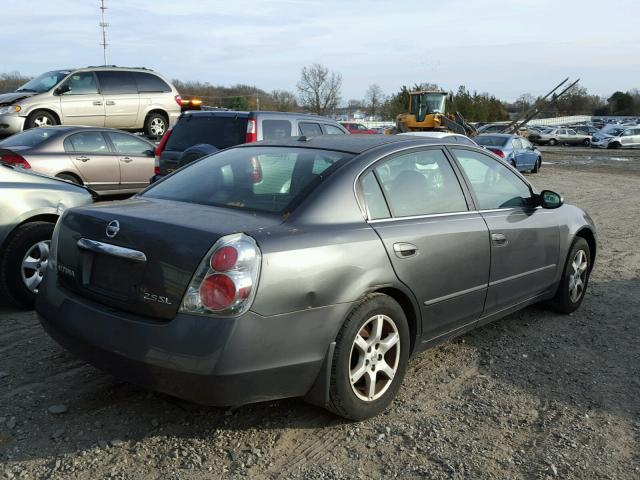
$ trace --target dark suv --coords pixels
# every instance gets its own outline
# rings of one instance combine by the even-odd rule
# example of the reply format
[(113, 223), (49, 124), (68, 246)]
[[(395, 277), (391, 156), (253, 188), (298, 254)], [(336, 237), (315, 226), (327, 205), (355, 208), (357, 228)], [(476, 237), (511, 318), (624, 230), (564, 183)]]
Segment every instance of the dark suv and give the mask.
[(214, 152), (240, 144), (266, 140), (281, 139), (292, 136), (344, 135), (349, 133), (345, 128), (336, 122), (325, 117), (298, 113), (261, 111), (245, 112), (225, 110), (209, 110), (207, 111), (189, 111), (182, 114), (173, 128), (166, 133), (156, 149), (156, 166), (153, 181), (196, 159)]

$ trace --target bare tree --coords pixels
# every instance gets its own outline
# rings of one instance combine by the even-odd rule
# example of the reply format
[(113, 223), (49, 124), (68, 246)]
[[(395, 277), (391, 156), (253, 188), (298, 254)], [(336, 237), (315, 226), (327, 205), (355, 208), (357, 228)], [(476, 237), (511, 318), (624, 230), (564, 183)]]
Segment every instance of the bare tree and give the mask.
[(321, 115), (326, 115), (336, 108), (340, 100), (342, 78), (339, 73), (332, 72), (325, 66), (316, 63), (302, 69), (300, 81), (298, 82), (297, 86), (302, 106), (315, 113)]
[(18, 71), (13, 71), (11, 72), (0, 73), (0, 93), (11, 92), (13, 91), (31, 79), (32, 78), (21, 75)]
[(273, 108), (277, 111), (294, 111), (298, 109), (298, 105), (296, 95), (290, 91), (282, 90), (274, 90), (271, 92), (271, 96), (273, 104)]
[(380, 86), (376, 84), (371, 84), (368, 88), (365, 94), (364, 104), (366, 105), (368, 112), (369, 116), (375, 116), (380, 113), (381, 107), (385, 100), (383, 91)]

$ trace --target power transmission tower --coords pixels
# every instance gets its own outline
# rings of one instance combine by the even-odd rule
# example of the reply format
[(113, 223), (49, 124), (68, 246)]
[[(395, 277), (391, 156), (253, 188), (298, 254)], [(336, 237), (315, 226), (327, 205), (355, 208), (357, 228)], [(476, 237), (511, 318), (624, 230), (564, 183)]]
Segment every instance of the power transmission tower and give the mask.
[(108, 44), (106, 38), (106, 29), (109, 25), (105, 20), (105, 11), (107, 8), (105, 5), (105, 0), (100, 0), (101, 20), (99, 24), (102, 30), (102, 41), (100, 44), (103, 48), (103, 57), (104, 65), (108, 65), (107, 58), (107, 48)]

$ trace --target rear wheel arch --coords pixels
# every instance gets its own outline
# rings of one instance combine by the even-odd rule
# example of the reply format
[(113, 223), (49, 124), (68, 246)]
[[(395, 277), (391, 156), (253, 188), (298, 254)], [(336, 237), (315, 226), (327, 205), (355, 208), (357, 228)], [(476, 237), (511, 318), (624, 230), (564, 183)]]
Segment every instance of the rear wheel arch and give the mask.
[(145, 113), (145, 121), (152, 114), (159, 114), (163, 116), (167, 122), (167, 126), (169, 123), (169, 116), (168, 112), (160, 108), (155, 108), (150, 110)]
[(0, 246), (0, 249), (4, 249), (6, 245), (16, 233), (17, 229), (27, 224), (35, 222), (47, 222), (55, 224), (59, 217), (54, 214), (40, 214), (35, 216), (27, 218), (20, 223), (15, 226), (7, 236), (4, 241)]
[(72, 177), (77, 180), (78, 185), (84, 185), (84, 180), (77, 174), (73, 172), (64, 171), (56, 174), (57, 179), (58, 178), (65, 179), (64, 177)]
[(406, 316), (409, 326), (411, 346), (410, 347), (410, 353), (414, 352), (419, 334), (421, 331), (421, 317), (414, 302), (406, 293), (399, 289), (394, 287), (385, 287), (369, 292), (372, 293), (380, 293), (388, 296), (392, 298), (400, 305)]

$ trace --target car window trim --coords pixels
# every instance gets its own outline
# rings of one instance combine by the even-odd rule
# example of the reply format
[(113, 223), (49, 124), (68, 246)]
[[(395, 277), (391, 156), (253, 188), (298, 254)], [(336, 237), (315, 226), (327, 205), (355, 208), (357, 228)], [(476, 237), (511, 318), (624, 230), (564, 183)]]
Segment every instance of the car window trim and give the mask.
[[(464, 182), (466, 183), (471, 195), (473, 196), (474, 203), (479, 212), (486, 212), (500, 210), (510, 210), (514, 209), (531, 210), (532, 207), (509, 207), (494, 209), (479, 209), (480, 204), (470, 181), (455, 155), (453, 151), (450, 151), (450, 154), (456, 164), (457, 165)], [(526, 180), (520, 172), (511, 165), (501, 159), (497, 158), (475, 149), (464, 146), (456, 146), (458, 145), (452, 147), (457, 149), (461, 148), (479, 153), (493, 160), (510, 169), (528, 188), (532, 199), (538, 193), (528, 180)], [(444, 147), (449, 150), (449, 145)]]
[[(437, 216), (457, 215), (461, 214), (474, 213), (476, 206), (475, 200), (468, 194), (466, 185), (460, 179), (457, 164), (452, 163), (451, 155), (447, 152), (446, 145), (423, 145), (417, 146), (413, 145), (375, 159), (362, 169), (356, 177), (354, 181), (354, 193), (358, 204), (363, 214), (365, 219), (368, 223), (386, 220), (404, 220), (410, 218), (416, 219)], [(418, 151), (437, 150), (441, 151), (449, 163), (452, 169), (462, 191), (467, 207), (466, 211), (408, 216), (400, 217), (395, 215), (383, 186), (375, 170), (377, 164), (414, 151)], [(362, 190), (361, 178), (365, 176), (370, 171), (372, 171), (382, 193), (391, 216), (383, 219), (371, 219), (368, 214), (368, 208)]]

